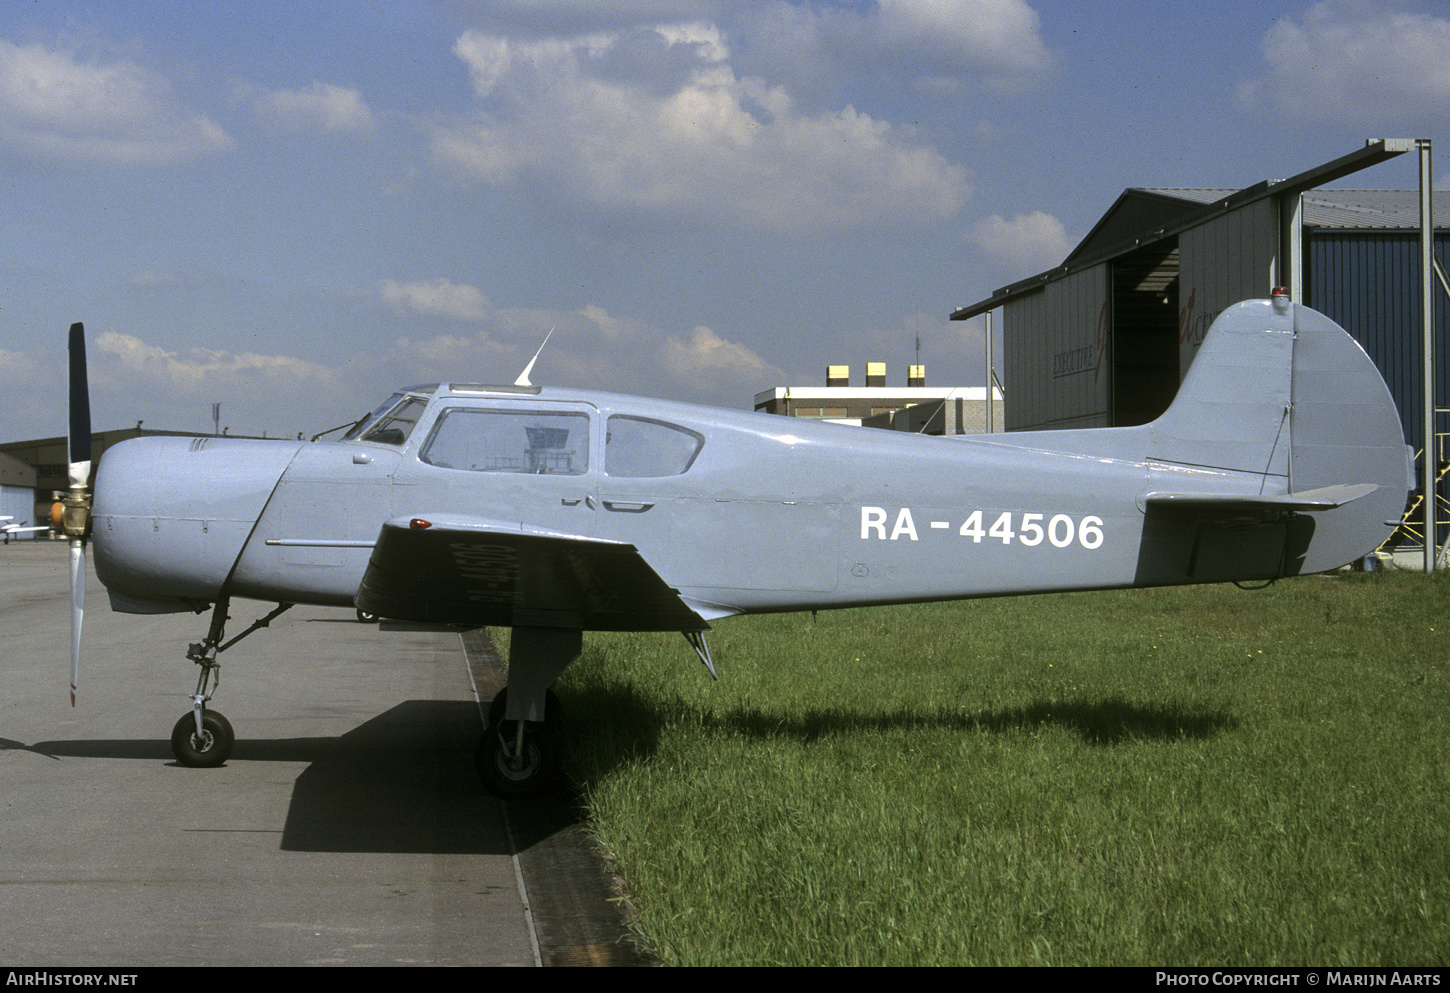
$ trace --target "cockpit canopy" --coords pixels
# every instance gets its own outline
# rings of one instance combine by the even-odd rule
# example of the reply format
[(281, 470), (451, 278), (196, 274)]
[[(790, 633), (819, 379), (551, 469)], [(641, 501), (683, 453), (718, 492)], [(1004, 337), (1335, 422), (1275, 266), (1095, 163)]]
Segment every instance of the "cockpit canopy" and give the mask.
[[(597, 418), (577, 407), (556, 410), (548, 403), (474, 405), (463, 399), (484, 388), (454, 385), (447, 390), (463, 402), (445, 400), (418, 448), (417, 458), (434, 467), (476, 472), (580, 475), (590, 471), (592, 424)], [(604, 421), (603, 473), (614, 478), (657, 478), (684, 474), (691, 468), (704, 445), (705, 435), (683, 426), (654, 418), (622, 413), (609, 413)], [(406, 444), (426, 412), (430, 397), (440, 390), (437, 384), (399, 389), (350, 430), (342, 441), (361, 441), (400, 447)], [(539, 389), (489, 387), (490, 399), (502, 400), (507, 394), (539, 394)]]
[(396, 392), (356, 425), (343, 437), (343, 441), (359, 440), (398, 446), (405, 443), (427, 406), (426, 398), (410, 394), (421, 388), (414, 387), (407, 391)]

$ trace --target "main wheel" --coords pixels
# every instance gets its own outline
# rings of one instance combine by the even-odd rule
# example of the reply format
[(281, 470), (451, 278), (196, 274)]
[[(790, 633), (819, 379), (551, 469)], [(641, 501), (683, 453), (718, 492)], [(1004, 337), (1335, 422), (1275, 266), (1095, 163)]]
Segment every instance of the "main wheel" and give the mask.
[(378, 615), (357, 609), (356, 614), (357, 621), (361, 623), (377, 623), (379, 619)]
[(231, 753), (235, 739), (233, 730), (228, 720), (221, 714), (213, 710), (204, 710), (202, 718), (202, 734), (197, 734), (194, 713), (188, 712), (176, 723), (171, 736), (172, 751), (177, 760), (186, 766), (200, 768), (214, 768), (222, 765)]
[(483, 732), (476, 754), (476, 768), (483, 785), (493, 794), (502, 798), (519, 798), (541, 795), (553, 786), (559, 770), (558, 752), (552, 736), (546, 729), (532, 722), (527, 722), (520, 755), (515, 759), (512, 754), (516, 740), (516, 722), (505, 721), (501, 727), (491, 727)]

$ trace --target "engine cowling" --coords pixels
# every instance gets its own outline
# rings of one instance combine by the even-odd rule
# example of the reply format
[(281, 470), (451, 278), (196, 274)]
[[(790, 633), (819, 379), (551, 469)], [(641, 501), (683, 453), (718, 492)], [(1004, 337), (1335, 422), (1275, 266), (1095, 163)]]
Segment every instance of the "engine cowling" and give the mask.
[(216, 600), (279, 479), (300, 449), (301, 442), (221, 438), (147, 437), (125, 441), (107, 450), (97, 471), (92, 528), (96, 573), (109, 592), (114, 610), (133, 613), (160, 613), (197, 610)]

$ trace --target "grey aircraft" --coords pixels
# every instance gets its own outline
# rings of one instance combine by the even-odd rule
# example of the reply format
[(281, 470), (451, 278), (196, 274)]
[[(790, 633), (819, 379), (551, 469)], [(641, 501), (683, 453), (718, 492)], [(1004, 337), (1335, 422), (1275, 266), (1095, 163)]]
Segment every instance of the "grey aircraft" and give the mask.
[[(731, 615), (1076, 590), (1270, 579), (1335, 569), (1374, 550), (1393, 530), (1411, 488), (1411, 458), (1389, 390), (1360, 346), (1328, 318), (1279, 295), (1230, 307), (1213, 324), (1168, 411), (1144, 426), (949, 437), (916, 436), (620, 395), (530, 386), (527, 369), (514, 385), (447, 383), (402, 389), (332, 442), (150, 437), (115, 445), (99, 465), (91, 510), (83, 331), (72, 332), (72, 488), (65, 515), (73, 550), (72, 699), (75, 692), (86, 540), (114, 611), (137, 613), (213, 610), (208, 632), (186, 655), (201, 667), (192, 706), (173, 729), (172, 750), (188, 766), (220, 766), (235, 741), (228, 721), (210, 706), (218, 654), (295, 603), (331, 605), (407, 621), (512, 627), (507, 690), (494, 701), (476, 758), (482, 782), (500, 796), (526, 795), (546, 788), (557, 773), (557, 706), (549, 687), (580, 653), (585, 630), (681, 631), (713, 675), (705, 631)], [(279, 606), (236, 639), (223, 640), (232, 598), (277, 602)]]

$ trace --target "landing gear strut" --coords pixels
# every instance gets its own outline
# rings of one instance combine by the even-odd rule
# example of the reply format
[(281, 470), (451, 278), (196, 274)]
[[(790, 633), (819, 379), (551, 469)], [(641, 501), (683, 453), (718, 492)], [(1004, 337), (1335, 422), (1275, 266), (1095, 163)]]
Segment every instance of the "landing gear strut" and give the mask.
[(505, 721), (502, 726), (485, 731), (480, 741), (476, 755), (476, 768), (483, 785), (494, 795), (508, 799), (536, 796), (547, 791), (557, 780), (559, 768), (559, 750), (554, 730), (547, 726), (525, 721)]
[(582, 632), (575, 629), (538, 628), (514, 626), (511, 637), (509, 665), (509, 687), (500, 691), (490, 706), (487, 724), (476, 751), (476, 770), (484, 787), (498, 797), (509, 798), (536, 796), (549, 790), (558, 781), (561, 755), (560, 740), (561, 707), (549, 685), (578, 657), (582, 644)]
[(179, 719), (171, 734), (171, 745), (174, 756), (183, 765), (199, 768), (213, 768), (223, 765), (230, 755), (235, 741), (232, 724), (220, 713), (206, 707), (220, 682), (220, 666), (215, 657), (254, 631), (269, 625), (270, 621), (294, 605), (285, 602), (265, 617), (255, 622), (243, 633), (223, 644), (225, 624), (228, 618), (229, 597), (222, 597), (216, 602), (208, 634), (202, 643), (190, 645), (186, 656), (201, 667), (195, 691), (192, 695), (193, 709)]
[(545, 721), (505, 720), (508, 693), (507, 687), (499, 692), (490, 706), (487, 725), (480, 740), (476, 754), (476, 770), (484, 786), (497, 797), (514, 798), (537, 795), (548, 790), (558, 779), (560, 753), (559, 732), (561, 709), (553, 690), (546, 692)]

